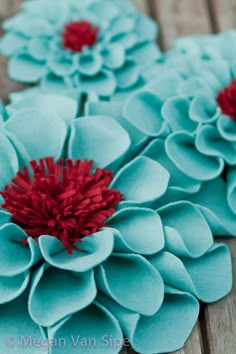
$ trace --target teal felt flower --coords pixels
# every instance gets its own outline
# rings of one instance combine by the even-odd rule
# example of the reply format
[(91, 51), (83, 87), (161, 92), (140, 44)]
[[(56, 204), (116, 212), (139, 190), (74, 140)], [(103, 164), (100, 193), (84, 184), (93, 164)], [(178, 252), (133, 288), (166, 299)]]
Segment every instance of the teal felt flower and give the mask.
[[(214, 244), (212, 233), (202, 213), (194, 203), (180, 200), (169, 204), (161, 202), (169, 189), (170, 175), (167, 169), (146, 154), (134, 154), (129, 134), (116, 120), (106, 115), (87, 116), (76, 119), (77, 105), (73, 99), (59, 96), (36, 96), (27, 103), (26, 99), (2, 110), (0, 141), (1, 150), (0, 161), (0, 303), (0, 339), (4, 344), (8, 335), (22, 339), (16, 346), (18, 353), (45, 353), (45, 347), (51, 353), (73, 353), (76, 345), (80, 353), (118, 353), (126, 337), (137, 352), (170, 352), (182, 347), (191, 332), (199, 313), (199, 301), (212, 302), (224, 297), (230, 290), (233, 283), (229, 249), (223, 244)], [(38, 338), (38, 346), (22, 345), (27, 339)], [(5, 346), (4, 353), (11, 353), (13, 348)], [(83, 341), (93, 339), (90, 346)]]
[(54, 0), (38, 0), (23, 2), (22, 11), (18, 15), (5, 21), (3, 27), (6, 32), (1, 41), (0, 48), (3, 54), (10, 57), (8, 72), (11, 79), (26, 83), (39, 83), (43, 91), (52, 92), (62, 92), (68, 94), (75, 94), (93, 92), (103, 97), (109, 97), (116, 92), (129, 89), (140, 83), (143, 67), (160, 56), (160, 52), (155, 42), (157, 34), (157, 26), (154, 21), (139, 12), (127, 1), (114, 2), (109, 0), (89, 0), (85, 1), (67, 0), (69, 1), (59, 0), (56, 5)]

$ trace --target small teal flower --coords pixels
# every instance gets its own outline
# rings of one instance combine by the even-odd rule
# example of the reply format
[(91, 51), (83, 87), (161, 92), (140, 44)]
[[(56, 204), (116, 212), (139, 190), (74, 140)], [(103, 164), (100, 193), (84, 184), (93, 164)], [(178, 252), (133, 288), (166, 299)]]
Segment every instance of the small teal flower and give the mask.
[(132, 88), (140, 84), (143, 67), (160, 56), (160, 52), (155, 42), (157, 34), (157, 27), (154, 21), (137, 11), (131, 4), (126, 1), (115, 2), (108, 0), (103, 1), (99, 0), (82, 1), (70, 0), (58, 0), (56, 5), (54, 0), (37, 0), (33, 2), (28, 1), (23, 4), (21, 13), (5, 21), (2, 28), (7, 32), (1, 41), (0, 47), (3, 54), (10, 57), (8, 73), (11, 79), (26, 83), (39, 83), (43, 91), (57, 92), (59, 91), (68, 94), (93, 92), (103, 97), (109, 97), (116, 92)]
[[(205, 302), (213, 302), (226, 295), (232, 287), (231, 261), (228, 248), (222, 244), (214, 244), (212, 233), (202, 213), (195, 204), (181, 200), (170, 203), (162, 202), (169, 190), (170, 176), (168, 170), (152, 159), (150, 149), (144, 154), (134, 153), (129, 134), (115, 119), (108, 115), (87, 116), (76, 119), (77, 105), (73, 99), (59, 96), (38, 96), (24, 100), (2, 109), (0, 141), (0, 189), (1, 193), (0, 226), (0, 339), (3, 343), (7, 336), (41, 338), (42, 345), (23, 348), (26, 353), (45, 353), (44, 343), (49, 343), (65, 337), (67, 353), (73, 353), (75, 348), (71, 337), (95, 338), (96, 342), (96, 353), (110, 353), (110, 347), (104, 346), (104, 335), (122, 342), (125, 336), (137, 352), (167, 352), (174, 351), (183, 346), (197, 319), (199, 311), (198, 299)], [(57, 354), (64, 353), (65, 347), (51, 345), (49, 352)], [(80, 346), (78, 351), (88, 353), (88, 347)], [(5, 346), (4, 353), (11, 353), (12, 348)], [(114, 353), (119, 353), (121, 346), (114, 348)]]

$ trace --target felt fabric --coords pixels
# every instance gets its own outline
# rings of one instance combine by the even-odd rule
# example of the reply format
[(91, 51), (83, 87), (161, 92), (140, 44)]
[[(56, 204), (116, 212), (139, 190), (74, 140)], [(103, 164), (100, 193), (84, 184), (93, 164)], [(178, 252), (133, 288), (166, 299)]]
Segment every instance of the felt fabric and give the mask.
[[(102, 97), (109, 97), (116, 92), (131, 88), (140, 80), (143, 68), (160, 57), (161, 53), (155, 42), (158, 31), (158, 27), (154, 21), (141, 13), (130, 3), (126, 1), (112, 2), (108, 0), (96, 0), (79, 2), (75, 0), (66, 1), (62, 0), (57, 1), (56, 10), (54, 1), (37, 0), (33, 3), (27, 2), (22, 5), (21, 12), (14, 17), (6, 20), (3, 25), (6, 32), (0, 43), (0, 50), (6, 56), (10, 57), (8, 71), (10, 78), (17, 81), (28, 83), (40, 82), (43, 91), (52, 93), (57, 92), (68, 94), (94, 92)], [(98, 38), (92, 46), (84, 45), (80, 51), (76, 51), (71, 48), (64, 48), (62, 34), (66, 25), (70, 23), (79, 23), (79, 21), (86, 21), (98, 29)], [(75, 39), (72, 32), (73, 41)]]
[[(67, 342), (66, 352), (73, 353), (74, 347), (71, 336), (79, 332), (80, 337), (95, 338), (95, 347), (77, 344), (80, 352), (111, 353), (111, 349), (118, 354), (123, 344), (123, 336), (127, 336), (135, 350), (142, 353), (167, 352), (179, 349), (188, 338), (199, 314), (199, 301), (213, 302), (227, 295), (232, 287), (232, 269), (229, 249), (223, 245), (215, 245), (212, 233), (207, 222), (209, 213), (200, 208), (197, 203), (178, 200), (167, 201), (175, 183), (176, 188), (181, 194), (194, 195), (192, 190), (201, 191), (200, 184), (189, 177), (186, 181), (186, 189), (177, 182), (183, 173), (174, 179), (170, 172), (174, 165), (168, 157), (162, 156), (164, 162), (158, 162), (154, 153), (159, 146), (163, 148), (163, 138), (158, 138), (137, 156), (129, 134), (121, 123), (112, 116), (99, 114), (75, 119), (76, 109), (71, 98), (52, 95), (39, 96), (17, 101), (7, 108), (7, 118), (4, 122), (0, 137), (0, 145), (9, 158), (0, 160), (0, 178), (2, 190), (8, 184), (19, 169), (29, 165), (30, 160), (50, 156), (57, 160), (61, 158), (84, 159), (94, 159), (95, 166), (111, 169), (115, 175), (109, 187), (120, 191), (125, 199), (119, 203), (116, 211), (106, 222), (101, 230), (82, 239), (81, 243), (76, 243), (80, 250), (74, 249), (70, 255), (63, 243), (52, 235), (40, 235), (37, 242), (18, 226), (6, 210), (0, 209), (0, 295), (1, 303), (0, 320), (1, 336), (7, 335), (8, 331), (17, 335), (22, 332), (37, 336), (41, 341), (36, 353), (46, 353), (42, 343), (49, 343), (53, 339), (65, 338)], [(48, 353), (62, 353), (66, 348), (58, 346), (49, 346)], [(104, 334), (119, 341), (119, 345), (105, 341)], [(21, 242), (27, 238), (29, 243)]]

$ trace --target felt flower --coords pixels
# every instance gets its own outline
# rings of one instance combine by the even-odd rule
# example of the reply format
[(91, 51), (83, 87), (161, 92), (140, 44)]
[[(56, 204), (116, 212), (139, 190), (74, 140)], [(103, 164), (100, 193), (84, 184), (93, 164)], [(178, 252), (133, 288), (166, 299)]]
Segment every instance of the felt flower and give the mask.
[(82, 1), (70, 0), (58, 0), (56, 6), (54, 0), (37, 0), (23, 3), (22, 10), (18, 15), (5, 21), (3, 27), (6, 32), (1, 41), (0, 47), (3, 54), (10, 57), (8, 73), (11, 79), (26, 83), (39, 83), (43, 91), (55, 93), (59, 91), (68, 94), (75, 94), (93, 92), (103, 97), (109, 97), (116, 92), (129, 89), (140, 83), (142, 68), (146, 65), (160, 56), (160, 52), (155, 42), (157, 31), (157, 26), (154, 21), (139, 12), (127, 1), (93, 0)]
[[(94, 352), (101, 353), (120, 352), (125, 336), (137, 352), (171, 352), (183, 346), (195, 323), (199, 312), (199, 301), (213, 302), (226, 295), (232, 287), (231, 261), (228, 248), (222, 244), (215, 245), (210, 228), (199, 208), (191, 202), (179, 201), (154, 207), (168, 191), (170, 175), (168, 171), (153, 159), (142, 154), (134, 156), (129, 134), (115, 119), (106, 115), (88, 116), (76, 119), (77, 105), (73, 99), (60, 96), (45, 95), (18, 102), (2, 111), (0, 141), (1, 150), (0, 161), (0, 296), (0, 337), (3, 344), (8, 335), (26, 341), (36, 337), (38, 345), (23, 346), (18, 343), (19, 350), (31, 353), (45, 353), (45, 349), (54, 354), (73, 353), (76, 347), (82, 353)], [(11, 353), (12, 348), (5, 346), (4, 353)]]

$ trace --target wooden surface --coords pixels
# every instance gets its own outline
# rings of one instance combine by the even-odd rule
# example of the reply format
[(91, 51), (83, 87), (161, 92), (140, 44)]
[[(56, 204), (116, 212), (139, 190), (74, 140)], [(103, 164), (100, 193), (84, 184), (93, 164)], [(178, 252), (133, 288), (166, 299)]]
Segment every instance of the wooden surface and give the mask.
[[(180, 36), (190, 34), (200, 34), (212, 33), (236, 27), (236, 0), (133, 0), (141, 11), (151, 16), (160, 23), (160, 34), (158, 42), (163, 49), (168, 49), (173, 41)], [(202, 307), (200, 318), (190, 338), (183, 349), (177, 352), (177, 354), (236, 354), (236, 289), (234, 289), (229, 296), (215, 304)], [(0, 75), (0, 96), (6, 100), (9, 92), (20, 89), (24, 86), (9, 80), (7, 76), (7, 59), (0, 57), (1, 74)], [(18, 11), (21, 0), (0, 0), (0, 21)], [(234, 282), (236, 285), (236, 240), (224, 240), (230, 247), (233, 259), (234, 275)], [(129, 354), (134, 353), (131, 348), (122, 350), (122, 354)]]

